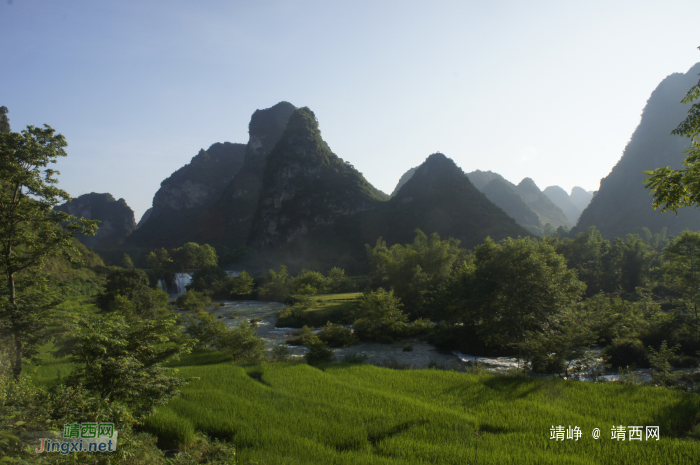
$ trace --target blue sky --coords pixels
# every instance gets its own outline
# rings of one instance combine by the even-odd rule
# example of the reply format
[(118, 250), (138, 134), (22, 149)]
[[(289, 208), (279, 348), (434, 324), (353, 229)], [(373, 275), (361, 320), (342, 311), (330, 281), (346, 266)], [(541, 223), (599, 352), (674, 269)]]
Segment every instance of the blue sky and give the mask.
[(618, 160), (652, 91), (669, 73), (685, 72), (700, 59), (699, 1), (570, 2), (252, 1), (78, 1), (0, 0), (0, 105), (8, 106), (12, 131), (46, 123), (67, 137), (69, 156), (58, 163), (60, 186), (74, 196), (90, 192), (107, 192), (126, 199), (139, 220), (163, 180), (213, 142), (247, 142), (247, 126), (252, 112), (284, 100), (315, 111), (323, 136), (335, 153), (353, 164), (376, 186), (389, 194), (404, 171), (421, 163), (430, 154), (441, 150), (467, 172), (477, 169), (497, 171), (514, 183), (531, 176), (541, 189), (556, 184), (569, 191), (575, 184), (594, 191)]

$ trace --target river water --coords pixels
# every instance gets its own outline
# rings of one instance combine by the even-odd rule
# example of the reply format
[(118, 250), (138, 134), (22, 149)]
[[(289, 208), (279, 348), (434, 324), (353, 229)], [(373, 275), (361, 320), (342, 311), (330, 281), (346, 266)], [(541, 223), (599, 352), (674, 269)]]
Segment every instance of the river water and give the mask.
[[(462, 371), (477, 364), (490, 372), (505, 372), (521, 367), (523, 362), (511, 357), (484, 357), (465, 354), (456, 351), (451, 353), (440, 351), (427, 342), (416, 339), (411, 339), (392, 344), (362, 342), (347, 348), (333, 348), (335, 360), (341, 362), (345, 354), (358, 354), (366, 357), (366, 363), (401, 368), (423, 368), (431, 366)], [(268, 350), (283, 343), (293, 357), (302, 357), (309, 350), (305, 347), (285, 344), (287, 340), (295, 336), (296, 328), (276, 328), (278, 312), (286, 306), (280, 303), (256, 301), (225, 301), (215, 307), (209, 309), (210, 313), (217, 315), (229, 326), (235, 326), (248, 319), (259, 319), (255, 333), (266, 341)], [(639, 369), (634, 373), (638, 382), (648, 381), (651, 376), (650, 370)], [(619, 374), (607, 374), (602, 377), (610, 382), (621, 379)], [(318, 332), (322, 328), (314, 328), (313, 332)], [(410, 351), (404, 350), (410, 346)]]

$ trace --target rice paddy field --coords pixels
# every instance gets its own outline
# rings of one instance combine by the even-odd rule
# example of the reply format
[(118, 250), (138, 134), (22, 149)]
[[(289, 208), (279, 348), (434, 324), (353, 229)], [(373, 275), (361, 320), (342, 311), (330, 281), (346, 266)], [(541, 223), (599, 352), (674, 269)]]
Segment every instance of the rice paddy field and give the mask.
[[(243, 367), (216, 353), (198, 353), (184, 358), (178, 363), (179, 376), (200, 378), (183, 388), (181, 395), (148, 419), (145, 429), (157, 435), (163, 448), (186, 447), (197, 431), (236, 443), (239, 463), (278, 464), (648, 464), (696, 464), (700, 462), (700, 442), (686, 436), (693, 426), (700, 421), (700, 396), (647, 386), (612, 383), (590, 383), (487, 374), (474, 374), (435, 370), (395, 370), (368, 365), (333, 364), (318, 368), (300, 363), (270, 363)], [(622, 440), (611, 439), (612, 426), (659, 426), (660, 440)], [(580, 440), (550, 440), (552, 426), (579, 427), (582, 433)], [(598, 440), (592, 437), (594, 427), (602, 431)]]

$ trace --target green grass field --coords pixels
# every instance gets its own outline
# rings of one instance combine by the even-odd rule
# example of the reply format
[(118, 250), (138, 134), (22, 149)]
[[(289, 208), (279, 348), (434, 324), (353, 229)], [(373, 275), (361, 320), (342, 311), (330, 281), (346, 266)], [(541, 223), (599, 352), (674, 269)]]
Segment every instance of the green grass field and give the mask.
[(313, 327), (319, 327), (324, 325), (329, 322), (336, 324), (351, 324), (352, 320), (351, 316), (357, 302), (363, 293), (355, 292), (357, 293), (325, 294), (314, 295), (310, 297), (310, 304), (303, 319), (297, 319), (292, 317), (284, 318), (280, 318), (277, 325), (281, 327), (301, 327), (305, 325)]
[[(303, 364), (283, 363), (241, 366), (216, 353), (199, 353), (183, 358), (178, 364), (179, 376), (200, 377), (183, 389), (181, 397), (170, 402), (149, 419), (145, 429), (159, 436), (164, 447), (181, 447), (193, 439), (195, 430), (236, 443), (240, 463), (281, 464), (569, 464), (697, 464), (700, 456), (700, 442), (684, 437), (700, 417), (700, 396), (659, 388), (608, 383), (596, 384), (545, 379), (471, 374), (433, 370), (394, 370), (366, 365), (330, 365), (320, 369)], [(660, 426), (660, 441), (612, 441), (611, 426)], [(578, 442), (549, 440), (551, 426), (579, 426), (584, 434)], [(590, 434), (595, 426), (601, 430), (601, 438), (595, 441)]]

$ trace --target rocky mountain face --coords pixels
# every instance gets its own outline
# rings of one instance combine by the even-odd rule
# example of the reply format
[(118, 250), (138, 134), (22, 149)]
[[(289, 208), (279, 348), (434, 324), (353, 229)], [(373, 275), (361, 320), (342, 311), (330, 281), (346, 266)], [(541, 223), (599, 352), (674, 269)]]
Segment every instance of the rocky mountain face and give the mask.
[(390, 196), (392, 197), (396, 195), (400, 189), (413, 175), (417, 169), (417, 167), (412, 167), (414, 168), (411, 168), (402, 175), (393, 191)]
[(349, 270), (362, 271), (365, 257), (364, 244), (374, 245), (379, 237), (389, 244), (413, 242), (416, 228), (429, 235), (436, 232), (444, 239), (453, 237), (461, 241), (462, 246), (470, 248), (482, 243), (488, 235), (496, 241), (508, 237), (528, 236), (529, 233), (476, 189), (461, 169), (450, 159), (439, 152), (429, 157), (389, 201), (378, 203), (375, 208), (342, 218), (303, 237), (298, 237), (290, 244), (287, 259), (303, 257), (305, 266), (321, 269), (326, 269), (332, 266), (342, 266)]
[(577, 186), (572, 189), (572, 193), (570, 196), (565, 190), (558, 186), (549, 186), (542, 191), (549, 199), (563, 211), (571, 225), (575, 225), (582, 212), (590, 202), (593, 196), (592, 192), (585, 191), (583, 188)]
[(309, 231), (334, 222), (340, 218), (376, 207), (381, 201), (373, 187), (356, 169), (333, 153), (321, 136), (316, 117), (310, 109), (305, 107), (297, 110), (290, 117), (283, 135), (268, 156), (258, 205), (248, 239), (248, 245), (255, 248), (281, 247), (290, 242), (298, 235), (306, 235)]
[(139, 222), (138, 229), (128, 239), (129, 246), (172, 247), (179, 245), (193, 237), (202, 225), (201, 213), (219, 198), (224, 189), (243, 165), (246, 148), (243, 144), (225, 142), (212, 144), (207, 150), (202, 150), (186, 165), (182, 167), (161, 183), (161, 187), (154, 196), (152, 207)]
[(563, 211), (552, 202), (538, 187), (531, 178), (524, 178), (516, 188), (516, 190), (523, 198), (526, 204), (537, 214), (540, 219), (540, 223), (544, 226), (548, 223), (556, 229), (562, 226), (568, 230), (571, 226)]
[(524, 178), (518, 186), (503, 178), (500, 174), (489, 171), (477, 170), (467, 174), (471, 182), (493, 202), (502, 209), (518, 223), (532, 233), (538, 235), (543, 235), (545, 224), (550, 223), (555, 229), (562, 225), (568, 229), (570, 225), (563, 211), (544, 195), (531, 178)]
[(573, 187), (570, 196), (570, 198), (574, 205), (582, 211), (586, 208), (592, 199), (594, 194), (593, 192), (584, 190), (583, 188), (577, 186)]
[(534, 234), (541, 235), (543, 226), (537, 213), (526, 203), (521, 195), (516, 190), (516, 186), (499, 176), (494, 178), (480, 189), (486, 196), (490, 200), (518, 223), (529, 231)]
[(154, 196), (152, 217), (157, 218), (165, 212), (175, 210), (183, 210), (207, 204), (218, 198), (224, 188), (241, 168), (243, 164), (246, 146), (242, 144), (226, 142), (213, 144), (206, 151), (202, 149), (188, 164), (179, 169), (161, 183), (161, 187)]
[(150, 217), (152, 213), (153, 209), (153, 207), (151, 207), (146, 210), (137, 224), (137, 228), (141, 227)]
[(226, 186), (218, 199), (206, 215), (210, 218), (210, 229), (199, 234), (198, 241), (214, 241), (232, 249), (245, 247), (258, 204), (268, 157), (284, 132), (290, 117), (297, 108), (289, 102), (281, 102), (270, 108), (254, 111), (249, 124), (249, 140), (246, 148), (244, 164), (241, 169)]
[(653, 210), (651, 197), (643, 182), (646, 176), (643, 171), (668, 166), (674, 169), (680, 169), (686, 156), (683, 152), (689, 145), (689, 139), (669, 134), (686, 118), (690, 106), (680, 103), (689, 89), (698, 82), (700, 62), (686, 73), (675, 73), (665, 78), (652, 93), (643, 111), (640, 122), (626, 147), (620, 160), (613, 168), (609, 175), (602, 179), (599, 190), (582, 214), (573, 233), (581, 232), (592, 226), (596, 226), (605, 238), (623, 237), (629, 233), (638, 233), (645, 226), (653, 233), (658, 233), (666, 226), (668, 234), (676, 235), (684, 229), (700, 230), (700, 211), (693, 208), (681, 208), (676, 216), (673, 212), (663, 213)]
[(136, 229), (134, 213), (124, 199), (115, 200), (110, 193), (91, 193), (82, 195), (54, 208), (78, 217), (95, 220), (100, 220), (99, 228), (94, 236), (78, 235), (77, 239), (86, 246), (98, 249), (105, 249), (115, 247), (123, 243), (129, 234)]

